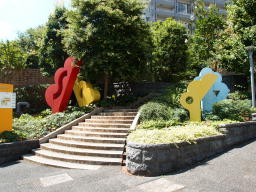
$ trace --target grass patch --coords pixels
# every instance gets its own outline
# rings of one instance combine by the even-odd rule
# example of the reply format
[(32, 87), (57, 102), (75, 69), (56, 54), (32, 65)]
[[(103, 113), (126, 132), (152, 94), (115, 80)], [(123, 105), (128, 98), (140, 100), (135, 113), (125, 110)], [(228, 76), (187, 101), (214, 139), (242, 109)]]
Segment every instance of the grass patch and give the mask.
[(228, 123), (235, 122), (233, 121), (206, 121), (208, 122), (194, 123), (187, 122), (181, 125), (178, 125), (167, 127), (162, 126), (162, 128), (156, 128), (151, 126), (145, 126), (145, 122), (141, 125), (140, 125), (138, 129), (131, 133), (128, 137), (128, 142), (142, 143), (149, 144), (159, 144), (178, 143), (182, 142), (195, 143), (198, 138), (201, 138), (211, 136), (222, 135), (223, 133), (219, 131), (218, 126), (218, 125)]

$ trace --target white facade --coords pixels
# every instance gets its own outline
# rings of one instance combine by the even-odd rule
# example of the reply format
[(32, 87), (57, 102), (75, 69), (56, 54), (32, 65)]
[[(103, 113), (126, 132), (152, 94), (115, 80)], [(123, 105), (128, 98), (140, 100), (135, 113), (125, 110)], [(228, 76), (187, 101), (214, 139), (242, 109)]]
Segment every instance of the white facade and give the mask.
[[(149, 0), (148, 2), (148, 6), (145, 10), (145, 17), (146, 21), (150, 21), (165, 20), (166, 18), (171, 17), (186, 24), (189, 24), (194, 18), (193, 12), (194, 6), (194, 0)], [(228, 0), (204, 0), (206, 6), (208, 6), (212, 3), (217, 5), (216, 6), (221, 10), (219, 11), (225, 13), (225, 4), (226, 4)]]

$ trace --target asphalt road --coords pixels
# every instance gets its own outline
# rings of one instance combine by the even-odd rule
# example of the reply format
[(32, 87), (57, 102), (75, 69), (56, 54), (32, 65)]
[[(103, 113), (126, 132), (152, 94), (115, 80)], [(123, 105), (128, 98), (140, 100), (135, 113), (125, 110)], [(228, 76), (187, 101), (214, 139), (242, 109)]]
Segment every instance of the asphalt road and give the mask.
[(39, 165), (24, 161), (20, 161), (0, 166), (0, 192), (88, 192), (119, 192), (123, 191), (130, 192), (171, 192), (175, 191), (184, 192), (256, 192), (256, 141), (249, 143), (233, 148), (233, 149), (187, 169), (179, 172), (170, 173), (169, 175), (157, 177), (141, 177), (128, 175), (122, 171), (120, 167), (104, 166), (97, 170), (77, 170), (63, 169), (44, 166)]

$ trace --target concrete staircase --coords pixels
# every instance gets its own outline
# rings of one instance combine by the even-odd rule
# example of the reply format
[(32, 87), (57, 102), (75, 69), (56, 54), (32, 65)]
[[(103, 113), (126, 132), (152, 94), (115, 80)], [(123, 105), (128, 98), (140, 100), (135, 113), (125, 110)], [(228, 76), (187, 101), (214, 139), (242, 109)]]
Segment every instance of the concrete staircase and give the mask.
[(91, 116), (91, 119), (87, 119), (76, 126), (73, 126), (71, 130), (66, 130), (64, 134), (59, 135), (55, 138), (49, 140), (49, 143), (41, 144), (39, 149), (34, 150), (33, 154), (25, 155), (23, 159), (37, 163), (58, 167), (82, 169), (97, 169), (101, 165), (121, 165), (122, 163), (125, 144), (127, 135), (131, 125), (137, 113), (137, 109), (119, 109), (113, 110), (106, 110), (98, 115)]

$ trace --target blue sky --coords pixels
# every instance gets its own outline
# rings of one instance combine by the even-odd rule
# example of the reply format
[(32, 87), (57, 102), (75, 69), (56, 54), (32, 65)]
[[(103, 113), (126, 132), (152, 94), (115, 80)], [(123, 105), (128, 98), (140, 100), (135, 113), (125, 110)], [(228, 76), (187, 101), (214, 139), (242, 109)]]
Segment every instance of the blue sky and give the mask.
[(55, 9), (56, 5), (61, 4), (65, 4), (66, 8), (70, 6), (70, 0), (0, 0), (0, 40), (12, 40), (17, 38), (17, 32), (23, 32), (27, 30), (25, 29), (36, 27), (42, 24), (46, 23), (47, 20), (50, 13)]

